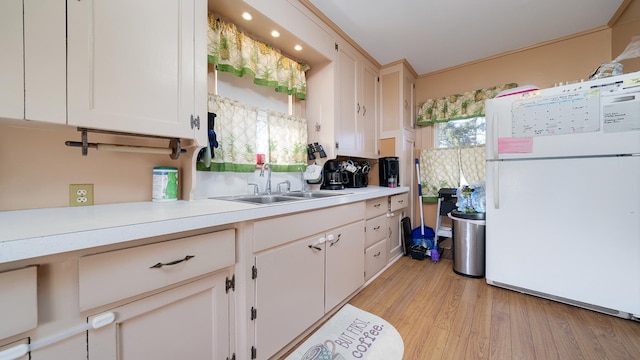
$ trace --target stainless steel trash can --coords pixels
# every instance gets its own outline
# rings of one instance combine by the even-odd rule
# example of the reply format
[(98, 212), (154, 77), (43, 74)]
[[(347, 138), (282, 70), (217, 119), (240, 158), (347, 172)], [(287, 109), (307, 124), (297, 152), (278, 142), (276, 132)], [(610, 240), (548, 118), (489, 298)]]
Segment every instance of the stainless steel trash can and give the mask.
[(485, 276), (485, 213), (466, 213), (455, 210), (448, 214), (452, 221), (453, 253), (453, 268), (454, 272), (460, 275), (476, 278), (481, 278)]

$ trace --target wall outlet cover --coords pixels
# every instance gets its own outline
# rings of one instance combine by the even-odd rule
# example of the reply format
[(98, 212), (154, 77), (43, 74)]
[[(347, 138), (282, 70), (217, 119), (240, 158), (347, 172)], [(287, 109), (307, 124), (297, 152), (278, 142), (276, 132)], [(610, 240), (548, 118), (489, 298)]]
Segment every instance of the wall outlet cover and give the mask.
[(94, 204), (94, 193), (93, 184), (69, 184), (69, 206), (85, 206)]

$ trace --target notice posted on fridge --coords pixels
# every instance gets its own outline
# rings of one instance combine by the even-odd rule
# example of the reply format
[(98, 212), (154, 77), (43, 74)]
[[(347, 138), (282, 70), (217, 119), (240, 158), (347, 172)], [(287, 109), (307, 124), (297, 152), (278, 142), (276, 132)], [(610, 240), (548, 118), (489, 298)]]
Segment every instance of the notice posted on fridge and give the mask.
[(600, 131), (600, 95), (598, 89), (581, 92), (562, 94), (513, 102), (512, 113), (512, 137), (520, 138), (593, 132)]
[(603, 132), (608, 133), (634, 131), (640, 131), (640, 91), (610, 96), (602, 96)]
[(498, 139), (498, 154), (517, 153), (533, 153), (533, 137), (517, 138), (502, 137)]

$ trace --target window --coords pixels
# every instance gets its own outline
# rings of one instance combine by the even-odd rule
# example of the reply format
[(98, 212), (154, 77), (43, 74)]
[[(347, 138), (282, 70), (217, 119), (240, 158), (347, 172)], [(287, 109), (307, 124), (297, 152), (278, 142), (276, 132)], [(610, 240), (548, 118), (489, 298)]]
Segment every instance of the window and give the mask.
[(434, 148), (448, 148), (479, 145), (484, 145), (486, 141), (486, 124), (485, 117), (476, 117), (474, 118), (464, 119), (438, 123), (434, 124), (434, 135), (435, 139), (434, 144)]

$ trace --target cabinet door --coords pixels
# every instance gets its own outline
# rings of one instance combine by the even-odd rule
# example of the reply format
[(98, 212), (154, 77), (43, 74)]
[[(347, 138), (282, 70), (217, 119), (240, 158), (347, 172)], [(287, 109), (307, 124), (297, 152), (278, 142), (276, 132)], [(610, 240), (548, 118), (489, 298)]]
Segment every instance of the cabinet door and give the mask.
[(337, 229), (327, 233), (325, 246), (326, 250), (326, 258), (325, 305), (325, 312), (329, 311), (354, 292), (364, 284), (364, 221), (360, 221)]
[(387, 243), (386, 239), (380, 241), (372, 246), (368, 247), (365, 251), (365, 281), (367, 281), (379, 272), (387, 263)]
[(377, 158), (377, 139), (378, 103), (377, 99), (378, 89), (378, 70), (374, 67), (363, 61), (362, 70), (362, 87), (361, 91), (362, 95), (361, 100), (363, 104), (358, 119), (358, 132), (360, 149), (362, 157)]
[(0, 31), (0, 47), (3, 53), (0, 59), (0, 88), (2, 95), (0, 98), (0, 117), (22, 119), (24, 116), (24, 69), (23, 64), (24, 60), (23, 37), (23, 5), (22, 0), (4, 0), (0, 2), (0, 23), (2, 23), (2, 31)]
[(255, 321), (256, 331), (256, 348), (259, 359), (267, 359), (309, 327), (324, 315), (324, 264), (325, 252), (324, 247), (320, 242), (324, 235), (320, 234), (296, 241), (276, 249), (263, 252), (255, 258), (257, 271), (256, 286), (256, 301), (257, 317)]
[(230, 271), (221, 271), (201, 279), (110, 310), (116, 314), (116, 319), (113, 324), (88, 332), (88, 360), (103, 359), (108, 360), (145, 359), (224, 359), (230, 357), (229, 320), (229, 301), (225, 289), (225, 281)]
[[(202, 0), (169, 0), (160, 2), (152, 0), (90, 0), (68, 2), (68, 124), (92, 128), (192, 139), (195, 135), (190, 123), (191, 116), (199, 116), (202, 130), (206, 132), (206, 108), (199, 108), (200, 114), (195, 109), (196, 94), (204, 97), (202, 89), (196, 89), (196, 72), (201, 69), (199, 61), (206, 62), (206, 52), (199, 53), (200, 46), (194, 44), (207, 36), (195, 33), (196, 22), (206, 19), (206, 2)], [(206, 74), (197, 74), (205, 80)]]
[(414, 86), (415, 80), (411, 74), (407, 70), (402, 74), (404, 75), (403, 88), (403, 105), (402, 103), (403, 111), (402, 110), (403, 117), (403, 125), (405, 129), (410, 130), (414, 130), (415, 126), (414, 117)]
[(401, 238), (401, 234), (400, 221), (402, 216), (402, 212), (400, 210), (399, 212), (391, 213), (388, 219), (389, 237), (389, 250), (388, 259), (391, 260), (397, 256), (403, 253)]
[(336, 136), (337, 150), (337, 154), (352, 155), (356, 152), (356, 121), (357, 115), (361, 110), (361, 105), (358, 101), (357, 84), (358, 78), (357, 74), (359, 60), (355, 52), (346, 46), (340, 45), (338, 55), (338, 71), (337, 75), (338, 91), (337, 99), (338, 105), (338, 116), (335, 127), (337, 132)]
[(66, 77), (66, 5), (64, 1), (58, 0), (24, 0), (24, 95), (25, 119), (65, 124), (67, 120), (66, 101), (66, 92), (67, 88)]

